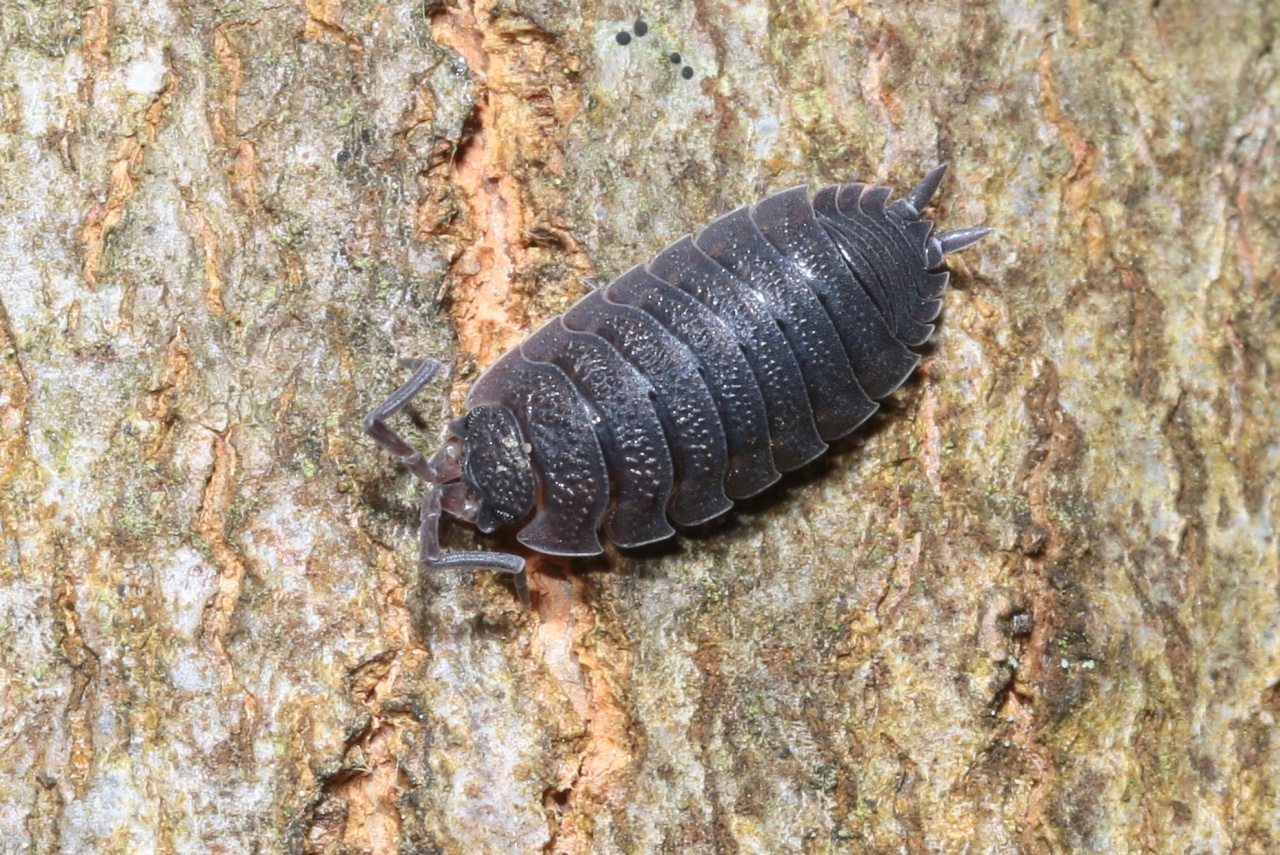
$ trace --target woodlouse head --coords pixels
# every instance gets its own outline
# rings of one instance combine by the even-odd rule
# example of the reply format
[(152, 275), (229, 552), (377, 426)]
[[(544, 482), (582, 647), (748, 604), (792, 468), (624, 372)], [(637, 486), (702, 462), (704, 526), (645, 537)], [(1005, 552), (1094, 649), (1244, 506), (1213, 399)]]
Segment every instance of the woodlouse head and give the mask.
[(528, 447), (513, 414), (504, 406), (480, 406), (470, 410), (466, 416), (450, 423), (447, 440), (435, 456), (446, 455), (458, 461), (453, 481), (460, 477), (467, 490), (457, 499), (465, 504), (465, 513), (456, 513), (453, 507), (447, 509), (466, 519), (472, 519), (482, 532), (487, 533), (523, 519), (534, 508), (535, 484)]

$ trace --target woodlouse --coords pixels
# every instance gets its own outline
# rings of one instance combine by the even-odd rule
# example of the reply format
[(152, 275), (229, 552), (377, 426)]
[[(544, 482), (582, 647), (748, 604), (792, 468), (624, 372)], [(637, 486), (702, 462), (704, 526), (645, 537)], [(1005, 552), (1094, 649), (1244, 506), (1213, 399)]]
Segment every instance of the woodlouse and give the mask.
[(694, 236), (686, 236), (585, 298), (497, 360), (476, 380), (466, 400), (467, 414), (450, 422), (441, 448), (426, 458), (385, 423), (424, 388), (440, 368), (434, 360), (405, 361), (416, 373), (363, 421), (364, 430), (429, 485), (421, 510), (420, 549), (427, 567), (495, 570), (513, 574), (521, 600), (529, 601), (523, 558), (500, 552), (441, 553), (438, 530), (442, 511), (474, 524), (484, 533), (524, 521), (517, 540), (534, 551), (557, 556), (594, 556), (602, 551), (598, 530), (622, 547), (639, 547), (674, 535), (673, 525), (703, 524), (823, 453), (830, 441), (854, 431), (912, 373), (920, 358), (912, 349), (930, 337), (949, 275), (940, 269), (946, 256), (978, 241), (991, 230), (977, 226), (933, 235), (933, 223), (920, 213), (938, 188), (946, 167), (939, 166), (905, 197), (886, 205), (891, 190), (861, 183), (827, 186), (811, 198), (806, 185), (784, 190), (718, 218)]

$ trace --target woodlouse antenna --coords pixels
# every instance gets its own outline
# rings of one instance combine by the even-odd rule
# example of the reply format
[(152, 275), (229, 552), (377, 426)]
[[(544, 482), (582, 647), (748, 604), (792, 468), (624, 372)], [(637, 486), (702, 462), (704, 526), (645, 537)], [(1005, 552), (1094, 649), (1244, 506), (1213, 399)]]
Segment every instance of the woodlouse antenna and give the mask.
[(447, 486), (431, 489), (423, 501), (421, 513), (419, 535), (421, 562), (426, 568), (480, 571), (485, 570), (512, 574), (516, 591), (522, 603), (527, 607), (531, 604), (524, 559), (514, 554), (482, 551), (442, 553), (440, 548), (439, 531), (442, 512), (442, 495)]
[(363, 430), (380, 446), (401, 459), (407, 468), (423, 481), (432, 482), (438, 480), (426, 458), (386, 424), (386, 420), (398, 412), (426, 387), (440, 370), (440, 363), (435, 360), (402, 360), (402, 364), (415, 369), (413, 376), (401, 386), (381, 405), (367, 415), (362, 424)]

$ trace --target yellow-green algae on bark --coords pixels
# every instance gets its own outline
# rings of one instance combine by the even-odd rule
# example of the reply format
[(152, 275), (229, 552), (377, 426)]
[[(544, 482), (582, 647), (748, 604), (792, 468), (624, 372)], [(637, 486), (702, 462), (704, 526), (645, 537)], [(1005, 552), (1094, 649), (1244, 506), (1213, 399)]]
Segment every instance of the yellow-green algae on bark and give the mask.
[[(542, 2), (17, 2), (0, 14), (0, 852), (1270, 852), (1280, 846), (1280, 561), (1275, 530), (1280, 394), (1277, 12), (1274, 3), (994, 3), (663, 3), (656, 7)], [(935, 213), (944, 226), (991, 224), (999, 233), (957, 262), (940, 327), (916, 376), (853, 442), (708, 530), (641, 554), (535, 567), (536, 608), (526, 614), (501, 578), (420, 576), (413, 561), (417, 484), (359, 433), (359, 419), (398, 382), (397, 357), (434, 356), (454, 365), (454, 388), (418, 408), (427, 445), (478, 368), (585, 292), (721, 212), (785, 186), (860, 178), (906, 188), (940, 160), (953, 164)], [(448, 533), (454, 549), (480, 540), (460, 525)]]

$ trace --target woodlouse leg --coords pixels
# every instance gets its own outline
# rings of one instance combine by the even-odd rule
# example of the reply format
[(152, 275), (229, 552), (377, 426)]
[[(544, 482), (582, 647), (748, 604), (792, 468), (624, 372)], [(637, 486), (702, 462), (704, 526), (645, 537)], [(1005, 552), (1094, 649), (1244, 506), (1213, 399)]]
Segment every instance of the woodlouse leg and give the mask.
[(439, 529), (442, 512), (442, 494), (450, 485), (443, 485), (431, 489), (424, 498), (421, 511), (420, 542), (421, 561), (427, 568), (441, 568), (467, 570), (488, 570), (512, 574), (516, 591), (522, 603), (527, 606), (531, 604), (524, 559), (514, 554), (482, 551), (470, 552), (442, 553), (439, 540)]
[(417, 360), (402, 360), (403, 364), (416, 370), (413, 376), (401, 386), (382, 404), (366, 416), (363, 422), (363, 430), (381, 447), (400, 458), (415, 475), (425, 481), (433, 480), (426, 458), (386, 424), (385, 420), (400, 410), (427, 386), (440, 369), (440, 362), (430, 359)]

